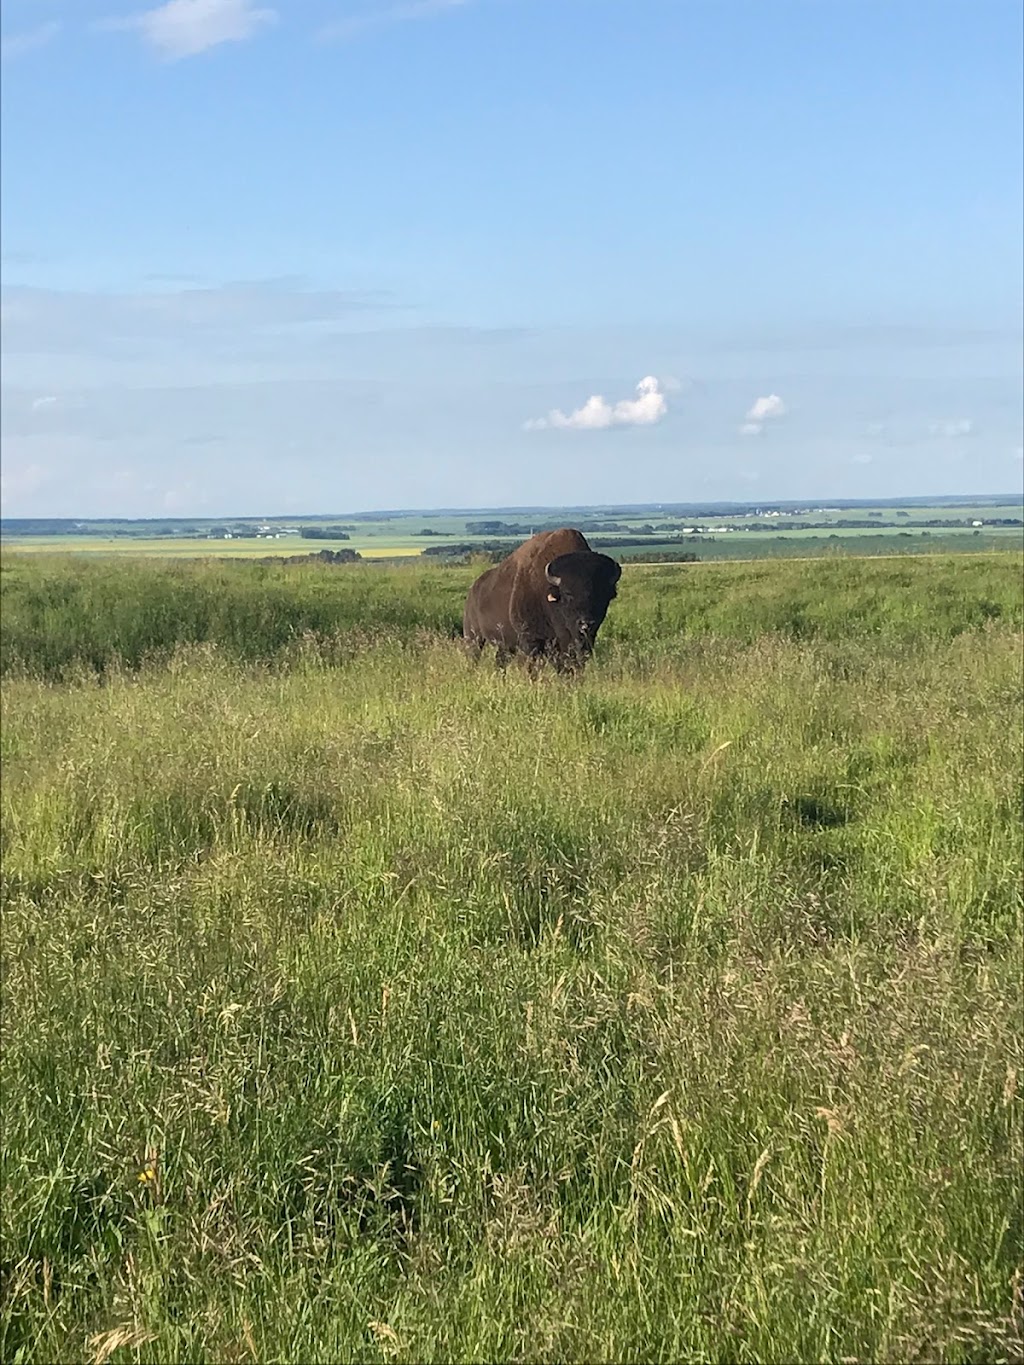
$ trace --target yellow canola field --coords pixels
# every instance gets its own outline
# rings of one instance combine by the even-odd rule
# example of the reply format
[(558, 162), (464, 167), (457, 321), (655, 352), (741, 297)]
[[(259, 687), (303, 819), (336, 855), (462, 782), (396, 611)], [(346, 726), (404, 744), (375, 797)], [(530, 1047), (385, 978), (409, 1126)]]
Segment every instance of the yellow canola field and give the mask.
[(353, 548), (365, 559), (404, 558), (420, 556), (421, 546), (366, 545), (293, 540), (287, 542), (210, 540), (205, 538), (173, 540), (162, 538), (32, 537), (23, 539), (5, 539), (2, 546), (5, 551), (30, 554), (57, 553), (178, 558), (212, 557), (249, 558), (291, 557), (317, 553), (321, 549)]

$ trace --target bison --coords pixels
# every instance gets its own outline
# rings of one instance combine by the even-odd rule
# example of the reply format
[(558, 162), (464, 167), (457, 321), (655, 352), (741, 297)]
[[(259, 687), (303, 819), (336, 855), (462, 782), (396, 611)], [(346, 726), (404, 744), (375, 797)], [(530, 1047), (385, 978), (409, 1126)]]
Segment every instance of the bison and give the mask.
[(593, 552), (579, 530), (564, 528), (535, 535), (475, 581), (468, 595), (463, 618), (463, 636), (469, 650), (478, 657), (487, 642), (495, 645), (502, 665), (515, 653), (526, 656), (532, 667), (547, 657), (560, 671), (581, 669), (589, 658), (621, 573), (621, 566), (609, 556)]

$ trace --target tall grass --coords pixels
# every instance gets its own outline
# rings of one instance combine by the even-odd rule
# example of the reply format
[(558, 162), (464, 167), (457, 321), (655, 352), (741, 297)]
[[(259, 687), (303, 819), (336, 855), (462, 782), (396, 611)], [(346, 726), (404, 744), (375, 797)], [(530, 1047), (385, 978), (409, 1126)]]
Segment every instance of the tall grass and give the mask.
[[(1021, 654), (1019, 586), (987, 562), (936, 564), (790, 567), (632, 571), (583, 683), (476, 667), (427, 625), (445, 619), (459, 574), (273, 579), (274, 602), (341, 600), (328, 638), (285, 646), (271, 627), (247, 657), (229, 633), (142, 664), (98, 614), (76, 638), (99, 640), (104, 673), (53, 685), (54, 673), (96, 656), (53, 653), (59, 632), (21, 633), (3, 688), (3, 1361), (430, 1360), (1017, 1361), (1022, 1351)], [(134, 601), (146, 613), (157, 578), (140, 570)], [(373, 614), (390, 593), (395, 614), (382, 635)], [(64, 591), (66, 570), (30, 586)], [(77, 601), (101, 600), (86, 574)]]
[[(365, 645), (368, 634), (413, 640), (420, 632), (459, 633), (466, 590), (479, 569), (309, 565), (293, 567), (233, 561), (103, 561), (9, 554), (0, 572), (0, 673), (60, 678), (83, 669), (137, 668), (143, 661), (166, 657), (180, 644), (214, 643), (237, 661), (284, 661), (312, 647), (346, 654)], [(683, 642), (701, 634), (751, 641), (766, 633), (837, 641), (866, 636), (913, 642), (943, 638), (992, 622), (1022, 625), (1021, 557), (1005, 553), (915, 560), (823, 560), (815, 562), (629, 566), (620, 585), (620, 596), (601, 633), (602, 649), (613, 658), (622, 643), (628, 658), (672, 656)]]
[(144, 560), (91, 562), (77, 557), (13, 556), (5, 557), (0, 582), (3, 628), (0, 638), (0, 672), (23, 671), (58, 678), (69, 668), (102, 670), (115, 664), (134, 668), (152, 656), (167, 656), (177, 645), (214, 642), (239, 661), (269, 659), (293, 648), (302, 638), (327, 639), (349, 634), (361, 643), (368, 631), (412, 633), (425, 628), (449, 633), (461, 624), (461, 613), (468, 577), (440, 569), (418, 573), (360, 565), (342, 569), (317, 565), (296, 567), (216, 560), (148, 562)]

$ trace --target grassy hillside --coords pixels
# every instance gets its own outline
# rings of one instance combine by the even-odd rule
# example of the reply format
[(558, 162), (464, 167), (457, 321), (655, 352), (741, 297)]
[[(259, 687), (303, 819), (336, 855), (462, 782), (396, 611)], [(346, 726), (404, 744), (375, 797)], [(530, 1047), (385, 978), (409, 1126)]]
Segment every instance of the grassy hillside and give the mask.
[(627, 568), (594, 664), (580, 684), (472, 666), (446, 635), (472, 572), (17, 562), (4, 568), (2, 729), (4, 1201), (1, 1357), (6, 1361), (484, 1360), (1013, 1361), (1021, 1359), (1022, 1218), (1021, 583), (1019, 558)]

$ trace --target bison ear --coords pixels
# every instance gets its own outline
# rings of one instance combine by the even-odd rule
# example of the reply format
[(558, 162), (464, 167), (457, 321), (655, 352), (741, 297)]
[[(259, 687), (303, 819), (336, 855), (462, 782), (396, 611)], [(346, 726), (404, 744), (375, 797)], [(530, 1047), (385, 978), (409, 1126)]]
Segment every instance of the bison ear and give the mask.
[(561, 582), (561, 576), (553, 575), (551, 572), (551, 568), (554, 561), (550, 561), (545, 568), (545, 576), (548, 582), (549, 582), (557, 587)]

